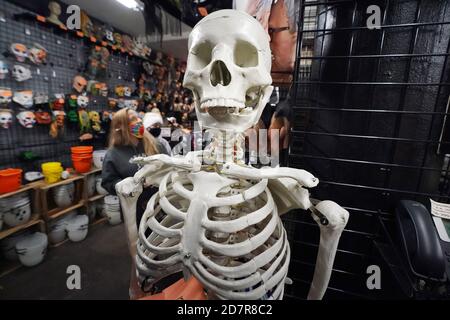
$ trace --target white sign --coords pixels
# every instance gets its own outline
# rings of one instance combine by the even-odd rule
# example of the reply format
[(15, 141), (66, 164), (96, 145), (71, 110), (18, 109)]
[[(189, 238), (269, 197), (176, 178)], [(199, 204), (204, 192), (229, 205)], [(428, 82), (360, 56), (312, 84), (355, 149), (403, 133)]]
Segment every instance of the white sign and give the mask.
[(450, 219), (450, 204), (442, 203), (434, 201), (431, 199), (430, 198), (431, 206), (431, 211), (432, 215), (445, 219)]

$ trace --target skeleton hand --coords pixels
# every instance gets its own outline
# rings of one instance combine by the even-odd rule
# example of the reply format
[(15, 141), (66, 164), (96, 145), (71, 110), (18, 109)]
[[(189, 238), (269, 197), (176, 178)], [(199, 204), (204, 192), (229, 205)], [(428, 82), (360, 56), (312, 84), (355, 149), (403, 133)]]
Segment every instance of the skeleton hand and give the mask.
[(134, 197), (138, 196), (142, 193), (143, 189), (142, 184), (138, 183), (136, 183), (134, 179), (131, 177), (129, 177), (116, 184), (115, 188), (117, 193), (118, 194), (123, 196), (124, 197)]

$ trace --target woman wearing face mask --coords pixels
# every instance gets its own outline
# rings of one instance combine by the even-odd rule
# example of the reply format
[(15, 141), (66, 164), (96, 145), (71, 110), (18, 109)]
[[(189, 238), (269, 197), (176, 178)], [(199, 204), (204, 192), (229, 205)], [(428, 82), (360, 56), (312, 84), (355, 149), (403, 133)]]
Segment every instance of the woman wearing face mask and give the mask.
[[(125, 178), (133, 176), (138, 170), (138, 166), (129, 162), (132, 157), (139, 156), (149, 156), (166, 152), (162, 145), (144, 129), (143, 123), (136, 112), (130, 109), (126, 108), (115, 113), (111, 123), (109, 148), (103, 163), (102, 176), (102, 185), (111, 195), (116, 195), (115, 185)], [(138, 228), (142, 216), (145, 210), (147, 203), (151, 197), (157, 190), (156, 188), (145, 188), (143, 192), (138, 199), (136, 211), (136, 220)], [(129, 294), (131, 299), (135, 299), (144, 295), (138, 285), (136, 274), (135, 257), (132, 258)]]
[(163, 120), (161, 115), (160, 112), (156, 111), (152, 111), (145, 114), (143, 121), (145, 129), (154, 137), (155, 137), (160, 144), (164, 147), (166, 153), (170, 155), (172, 154), (170, 145), (168, 141), (163, 137), (161, 135), (161, 125), (163, 124)]
[[(115, 113), (111, 123), (109, 148), (104, 160), (102, 172), (102, 185), (111, 195), (116, 195), (115, 185), (122, 180), (135, 174), (138, 169), (138, 165), (130, 163), (130, 159), (136, 156), (148, 156), (163, 153), (168, 154), (163, 146), (151, 135), (144, 129), (143, 123), (136, 112), (130, 109), (126, 108)], [(139, 198), (137, 206), (137, 215), (136, 220), (139, 226), (140, 219), (146, 207), (147, 202), (156, 190), (153, 188), (146, 188)]]

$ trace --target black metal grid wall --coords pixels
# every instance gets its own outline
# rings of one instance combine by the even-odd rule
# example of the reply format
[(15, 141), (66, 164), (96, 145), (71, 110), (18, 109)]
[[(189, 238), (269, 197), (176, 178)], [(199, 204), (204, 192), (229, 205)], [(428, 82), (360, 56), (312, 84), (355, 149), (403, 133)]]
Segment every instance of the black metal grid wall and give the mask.
[[(72, 82), (75, 75), (82, 74), (88, 61), (88, 57), (93, 46), (85, 40), (76, 37), (72, 34), (42, 24), (34, 20), (23, 18), (15, 19), (15, 15), (23, 13), (28, 11), (5, 0), (0, 0), (1, 10), (5, 15), (6, 21), (0, 23), (0, 60), (7, 62), (9, 68), (16, 64), (15, 57), (3, 54), (7, 52), (11, 43), (22, 43), (28, 46), (38, 43), (45, 47), (48, 51), (48, 64), (37, 66), (27, 62), (22, 64), (31, 68), (32, 74), (32, 79), (22, 82), (16, 82), (10, 75), (5, 79), (0, 81), (0, 87), (10, 88), (13, 92), (21, 90), (33, 90), (33, 93), (41, 93), (48, 94), (50, 98), (57, 93), (69, 94), (73, 92)], [(15, 167), (23, 168), (25, 172), (32, 170), (40, 170), (40, 164), (49, 161), (61, 161), (65, 167), (71, 167), (70, 147), (79, 144), (79, 130), (77, 125), (70, 125), (67, 120), (64, 136), (55, 140), (49, 136), (49, 126), (36, 125), (33, 129), (27, 129), (21, 126), (15, 118), (19, 109), (13, 102), (10, 106), (14, 114), (13, 126), (9, 129), (0, 129), (0, 168)], [(114, 86), (120, 84), (127, 85), (135, 88), (139, 70), (140, 59), (135, 57), (131, 59), (127, 56), (115, 52), (111, 52), (108, 68), (108, 78), (103, 80), (107, 83), (110, 89), (110, 96), (114, 95)], [(91, 97), (89, 110), (101, 111), (108, 109), (106, 97)], [(19, 155), (25, 151), (31, 151), (42, 158), (37, 161), (29, 162), (20, 160)], [(104, 138), (87, 142), (97, 148), (105, 148)]]
[[(302, 1), (293, 101), (294, 114), (290, 154), (290, 166), (306, 169), (316, 175), (322, 182), (311, 191), (314, 198), (334, 200), (350, 211), (350, 219), (341, 239), (329, 288), (325, 298), (401, 298), (398, 286), (373, 246), (373, 240), (381, 235), (378, 216), (391, 227), (394, 208), (400, 199), (413, 199), (429, 205), (429, 198), (448, 203), (448, 164), (444, 166), (445, 152), (450, 153), (446, 120), (449, 96), (450, 1), (429, 0), (313, 1)], [(318, 228), (310, 217), (302, 212), (291, 212), (283, 219), (290, 235), (293, 251), (290, 275), (295, 283), (286, 290), (287, 298), (304, 298), (311, 280), (319, 238)], [(382, 290), (371, 290), (366, 287), (367, 267), (373, 264), (379, 265), (382, 272)], [(377, 5), (381, 10), (381, 29), (369, 30), (366, 23), (369, 16), (366, 12), (369, 5)], [(303, 24), (313, 18), (315, 23)]]

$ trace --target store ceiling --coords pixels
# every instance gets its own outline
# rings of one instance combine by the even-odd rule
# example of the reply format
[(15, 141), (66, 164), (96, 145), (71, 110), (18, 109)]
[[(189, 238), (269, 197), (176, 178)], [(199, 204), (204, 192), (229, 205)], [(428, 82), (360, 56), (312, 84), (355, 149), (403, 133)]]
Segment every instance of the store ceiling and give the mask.
[(63, 0), (64, 3), (69, 4), (78, 5), (81, 9), (86, 11), (89, 15), (106, 23), (120, 30), (133, 36), (136, 36), (145, 33), (145, 21), (142, 13), (127, 8), (118, 2), (109, 0)]

